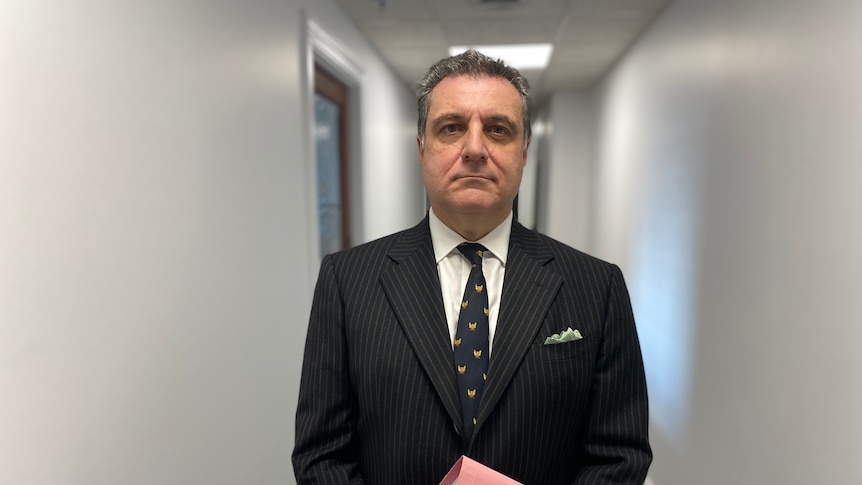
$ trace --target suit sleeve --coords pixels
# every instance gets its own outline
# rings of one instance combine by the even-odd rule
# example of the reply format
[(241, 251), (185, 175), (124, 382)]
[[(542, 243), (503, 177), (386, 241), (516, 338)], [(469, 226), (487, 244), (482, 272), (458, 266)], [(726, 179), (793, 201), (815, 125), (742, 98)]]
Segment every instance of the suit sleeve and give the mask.
[(296, 437), (292, 460), (298, 484), (364, 484), (358, 470), (358, 449), (356, 433), (356, 406), (350, 386), (347, 342), (344, 327), (343, 306), (333, 262), (333, 255), (324, 258), (315, 290), (306, 340), (296, 418)]
[(629, 297), (621, 271), (614, 265), (605, 302), (605, 316), (603, 340), (596, 363), (592, 388), (592, 398), (583, 436), (583, 460), (574, 484), (643, 484), (652, 458), (648, 437), (648, 406), (646, 382), (641, 352)]

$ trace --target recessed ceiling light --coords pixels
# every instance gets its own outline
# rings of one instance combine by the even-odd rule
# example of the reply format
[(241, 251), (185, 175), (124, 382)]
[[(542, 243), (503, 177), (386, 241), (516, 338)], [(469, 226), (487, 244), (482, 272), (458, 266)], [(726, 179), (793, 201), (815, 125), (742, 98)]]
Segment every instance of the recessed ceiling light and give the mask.
[(481, 7), (495, 7), (502, 8), (515, 6), (519, 6), (522, 0), (468, 0), (469, 4), (470, 3), (476, 4)]
[(450, 55), (457, 55), (469, 49), (474, 49), (490, 57), (497, 59), (501, 59), (509, 66), (519, 69), (544, 69), (548, 64), (553, 48), (552, 44), (544, 43), (530, 44), (490, 45), (450, 46), (449, 51)]

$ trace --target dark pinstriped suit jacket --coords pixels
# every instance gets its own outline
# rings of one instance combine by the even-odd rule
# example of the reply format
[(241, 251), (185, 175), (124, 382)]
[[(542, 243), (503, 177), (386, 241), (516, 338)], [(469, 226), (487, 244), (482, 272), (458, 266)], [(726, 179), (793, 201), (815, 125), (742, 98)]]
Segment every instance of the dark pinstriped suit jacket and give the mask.
[[(414, 228), (323, 258), (309, 323), (296, 422), (296, 445), (292, 459), (299, 484), (436, 484), (463, 453), (527, 485), (642, 483), (652, 458), (647, 436), (648, 410), (643, 365), (627, 291), (619, 269), (514, 223), (495, 338), (475, 433), (469, 441), (461, 437), (462, 420), (451, 343), (445, 316), (427, 218)], [(578, 329), (584, 338), (563, 344), (544, 345), (545, 338), (568, 328)]]

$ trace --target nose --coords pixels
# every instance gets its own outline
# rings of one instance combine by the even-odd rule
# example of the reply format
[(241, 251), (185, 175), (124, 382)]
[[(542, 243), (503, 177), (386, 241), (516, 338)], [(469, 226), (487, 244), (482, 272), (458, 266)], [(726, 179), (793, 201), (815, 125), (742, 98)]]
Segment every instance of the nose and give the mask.
[(464, 161), (485, 161), (488, 156), (486, 141), (484, 133), (481, 127), (470, 127), (464, 137), (464, 144), (462, 150), (462, 157)]

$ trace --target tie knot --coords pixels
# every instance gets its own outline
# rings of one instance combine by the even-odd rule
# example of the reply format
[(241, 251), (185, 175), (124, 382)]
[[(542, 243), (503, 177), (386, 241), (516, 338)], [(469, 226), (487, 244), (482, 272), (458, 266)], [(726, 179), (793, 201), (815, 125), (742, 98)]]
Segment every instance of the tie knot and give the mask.
[(459, 245), (457, 248), (471, 263), (481, 267), (483, 255), (487, 249), (482, 245), (478, 243), (472, 243), (466, 242)]

